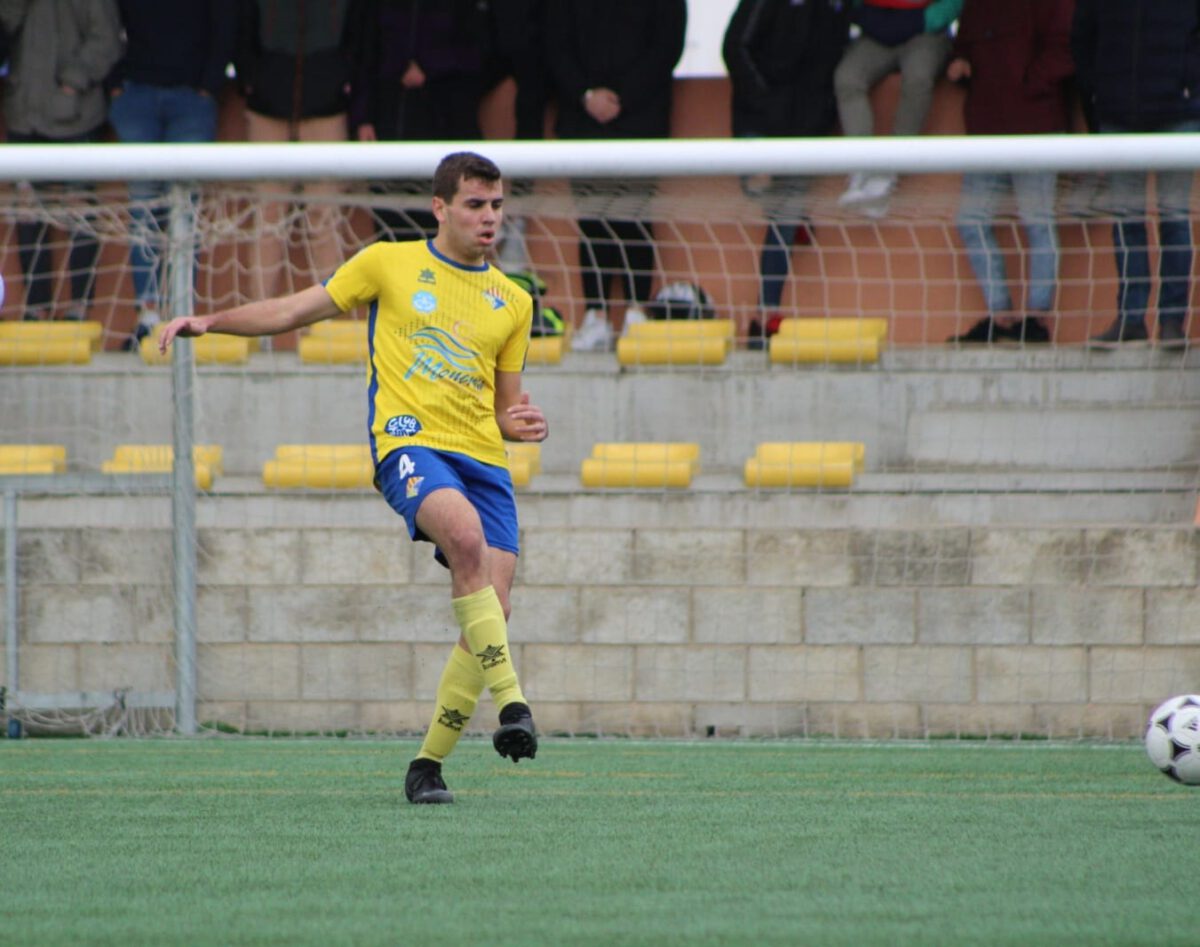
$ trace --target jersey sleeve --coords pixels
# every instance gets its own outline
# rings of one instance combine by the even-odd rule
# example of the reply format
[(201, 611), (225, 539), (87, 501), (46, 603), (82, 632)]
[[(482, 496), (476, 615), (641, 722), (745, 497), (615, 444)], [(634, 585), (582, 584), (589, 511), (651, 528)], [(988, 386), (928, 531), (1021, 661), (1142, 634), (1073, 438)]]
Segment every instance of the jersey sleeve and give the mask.
[(516, 289), (519, 302), (513, 331), (502, 348), (497, 358), (496, 367), (498, 371), (519, 373), (523, 370), (528, 349), (532, 322), (532, 298), (522, 290)]
[(360, 251), (339, 267), (324, 285), (330, 296), (341, 311), (345, 312), (376, 299), (380, 294), (380, 244), (373, 244)]

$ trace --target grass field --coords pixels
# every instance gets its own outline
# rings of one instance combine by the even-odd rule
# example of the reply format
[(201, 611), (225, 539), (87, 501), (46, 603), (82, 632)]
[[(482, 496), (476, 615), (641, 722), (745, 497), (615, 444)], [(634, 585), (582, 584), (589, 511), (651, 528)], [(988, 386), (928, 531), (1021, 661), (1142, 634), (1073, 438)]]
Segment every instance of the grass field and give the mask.
[(415, 807), (403, 802), (402, 781), (412, 742), (238, 740), (0, 741), (0, 943), (5, 945), (104, 944), (341, 944), (532, 945), (1197, 944), (1200, 925), (1188, 909), (1200, 843), (1200, 791), (1179, 787), (1155, 772), (1138, 746), (549, 741), (534, 762), (513, 766), (479, 742), (463, 743), (445, 773), (459, 800), (451, 807)]

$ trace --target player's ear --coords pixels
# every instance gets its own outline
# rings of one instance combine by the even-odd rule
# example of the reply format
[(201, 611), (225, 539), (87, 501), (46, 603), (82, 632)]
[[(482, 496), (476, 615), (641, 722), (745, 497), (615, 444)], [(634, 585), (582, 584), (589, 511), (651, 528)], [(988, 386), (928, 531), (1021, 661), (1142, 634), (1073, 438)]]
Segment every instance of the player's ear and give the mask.
[(445, 200), (435, 195), (432, 200), (432, 211), (436, 219), (440, 223), (444, 223), (446, 218)]

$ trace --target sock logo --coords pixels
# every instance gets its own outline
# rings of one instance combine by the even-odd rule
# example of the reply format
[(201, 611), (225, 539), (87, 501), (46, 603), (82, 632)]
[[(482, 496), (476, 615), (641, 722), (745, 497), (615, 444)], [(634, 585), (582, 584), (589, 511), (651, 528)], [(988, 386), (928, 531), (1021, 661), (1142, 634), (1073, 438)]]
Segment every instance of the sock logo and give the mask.
[(482, 651), (475, 655), (480, 659), (482, 668), (485, 671), (507, 662), (504, 650), (504, 646), (489, 645)]
[(438, 719), (438, 723), (452, 730), (461, 732), (466, 722), (469, 722), (469, 716), (463, 714), (454, 708), (449, 708), (443, 705), (441, 708), (441, 713)]

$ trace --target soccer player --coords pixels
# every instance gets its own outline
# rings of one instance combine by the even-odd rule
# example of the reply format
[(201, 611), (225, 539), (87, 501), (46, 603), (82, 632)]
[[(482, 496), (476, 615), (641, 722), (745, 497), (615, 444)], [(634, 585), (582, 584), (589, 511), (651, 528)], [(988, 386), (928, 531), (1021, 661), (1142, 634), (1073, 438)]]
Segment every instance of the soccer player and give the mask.
[(532, 318), (532, 298), (487, 262), (486, 254), (499, 237), (504, 191), (499, 169), (487, 158), (465, 151), (444, 157), (434, 174), (432, 208), (439, 229), (431, 240), (371, 244), (342, 265), (324, 285), (202, 316), (178, 317), (163, 327), (159, 347), (164, 353), (175, 337), (197, 337), (209, 331), (251, 337), (288, 332), (369, 303), (368, 427), (378, 489), (407, 524), (411, 539), (434, 542), (436, 558), (450, 569), (452, 604), (461, 635), (441, 675), (431, 725), (405, 779), (406, 797), (413, 803), (452, 803), (441, 773), (442, 762), (455, 746), (486, 685), (501, 717), (492, 741), (497, 752), (515, 761), (536, 755), (537, 738), (531, 712), (520, 689), (507, 638), (510, 593), (518, 550), (515, 499), (502, 441), (543, 441), (549, 433), (546, 418), (520, 386)]

